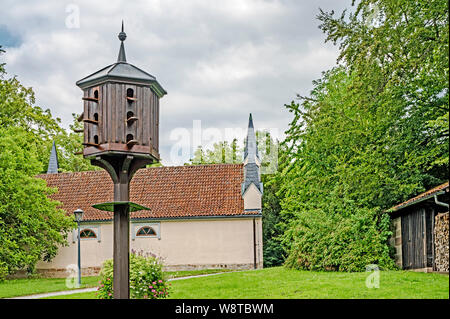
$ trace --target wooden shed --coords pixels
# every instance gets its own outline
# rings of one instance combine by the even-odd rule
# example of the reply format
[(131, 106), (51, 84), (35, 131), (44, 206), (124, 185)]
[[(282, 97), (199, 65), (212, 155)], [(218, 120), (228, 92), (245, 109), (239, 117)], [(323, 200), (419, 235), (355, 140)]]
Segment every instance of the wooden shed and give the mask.
[[(448, 271), (448, 218), (445, 219), (447, 224), (446, 226), (439, 222), (439, 228), (436, 227), (437, 220), (438, 222), (443, 214), (448, 214), (449, 208), (449, 181), (417, 196), (397, 205), (390, 210), (390, 215), (393, 222), (393, 236), (390, 243), (395, 247), (396, 253), (396, 261), (397, 265), (404, 269), (423, 271)], [(441, 260), (446, 260), (446, 265), (443, 270), (441, 265), (436, 264), (436, 259)]]

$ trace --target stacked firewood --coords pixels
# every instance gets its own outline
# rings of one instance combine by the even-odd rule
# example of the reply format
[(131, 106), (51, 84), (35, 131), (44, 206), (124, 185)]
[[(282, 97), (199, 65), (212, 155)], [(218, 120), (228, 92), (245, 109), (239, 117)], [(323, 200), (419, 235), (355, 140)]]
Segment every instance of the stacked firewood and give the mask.
[(438, 214), (435, 218), (435, 235), (435, 263), (437, 271), (448, 272), (449, 270), (449, 213)]

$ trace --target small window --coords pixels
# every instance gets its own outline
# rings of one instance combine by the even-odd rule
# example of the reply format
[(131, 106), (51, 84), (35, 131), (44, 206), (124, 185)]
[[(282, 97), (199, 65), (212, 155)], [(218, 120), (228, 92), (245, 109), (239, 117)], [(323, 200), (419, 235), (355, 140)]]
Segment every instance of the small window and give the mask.
[(97, 144), (99, 143), (99, 140), (98, 135), (94, 135), (94, 143)]
[(98, 99), (99, 93), (98, 95), (98, 90), (95, 90), (94, 93), (94, 98)]
[(132, 134), (128, 134), (126, 137), (126, 139), (127, 143), (135, 138), (133, 136)]
[(127, 97), (133, 97), (134, 95), (134, 90), (130, 88), (128, 88), (127, 91)]
[(132, 111), (128, 111), (127, 114), (127, 119), (128, 119), (134, 116), (134, 113)]
[(94, 120), (97, 121), (98, 121), (99, 115), (98, 117), (98, 113), (94, 113)]
[(147, 226), (143, 226), (145, 227), (142, 227), (137, 231), (136, 236), (156, 236), (156, 232), (155, 231), (152, 227)]
[(93, 230), (89, 229), (83, 229), (80, 233), (80, 238), (83, 239), (88, 239), (97, 238), (97, 236), (95, 232)]

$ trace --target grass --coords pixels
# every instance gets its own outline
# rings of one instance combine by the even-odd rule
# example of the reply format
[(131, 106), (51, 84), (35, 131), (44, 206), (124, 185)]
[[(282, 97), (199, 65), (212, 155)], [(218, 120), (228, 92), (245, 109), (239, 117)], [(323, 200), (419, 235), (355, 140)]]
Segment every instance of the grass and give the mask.
[[(6, 298), (51, 292), (62, 291), (75, 289), (77, 288), (68, 288), (66, 285), (66, 278), (37, 278), (35, 279), (22, 279), (6, 280), (0, 283), (0, 298)], [(82, 277), (82, 284), (80, 288), (86, 288), (93, 287), (97, 286), (99, 280), (100, 280), (98, 276), (93, 276), (89, 277)]]
[(244, 299), (249, 298), (262, 299), (266, 298), (283, 299), (326, 299), (330, 298), (341, 299), (376, 299), (380, 298), (395, 299), (428, 298), (449, 298), (449, 278), (445, 275), (429, 273), (420, 273), (404, 271), (392, 271), (380, 272), (380, 287), (370, 289), (366, 287), (365, 282), (369, 273), (316, 272), (292, 270), (279, 267), (260, 270), (225, 274), (209, 277), (195, 278), (172, 282), (173, 292), (170, 297), (174, 299), (182, 299), (201, 298), (208, 299), (213, 298), (226, 299), (231, 298)]
[(76, 293), (68, 295), (55, 296), (42, 298), (40, 299), (97, 299), (96, 294), (95, 296), (96, 292), (88, 292), (84, 293)]
[[(38, 278), (36, 279), (23, 279), (5, 280), (4, 282), (0, 282), (0, 298), (6, 298), (36, 294), (70, 290), (78, 288), (69, 289), (66, 285), (66, 278)], [(226, 269), (207, 269), (203, 270), (179, 271), (165, 272), (168, 278), (184, 277), (205, 274), (211, 274), (213, 273), (231, 271)], [(100, 276), (82, 277), (82, 283), (81, 288), (97, 287)], [(66, 298), (71, 298), (78, 294), (73, 295), (67, 295)]]
[[(392, 271), (380, 272), (379, 288), (368, 289), (365, 284), (368, 273), (315, 272), (291, 270), (279, 267), (260, 270), (221, 274), (209, 277), (202, 277), (186, 279), (172, 282), (173, 287), (170, 299), (263, 299), (267, 298), (280, 299), (410, 299), (449, 299), (449, 279), (448, 275), (402, 271)], [(95, 292), (72, 295), (59, 296), (51, 298), (89, 299), (95, 299)]]
[(219, 273), (226, 272), (231, 272), (236, 270), (228, 269), (205, 269), (203, 270), (199, 270), (181, 271), (165, 272), (168, 278), (173, 278), (184, 277), (200, 275), (209, 274)]

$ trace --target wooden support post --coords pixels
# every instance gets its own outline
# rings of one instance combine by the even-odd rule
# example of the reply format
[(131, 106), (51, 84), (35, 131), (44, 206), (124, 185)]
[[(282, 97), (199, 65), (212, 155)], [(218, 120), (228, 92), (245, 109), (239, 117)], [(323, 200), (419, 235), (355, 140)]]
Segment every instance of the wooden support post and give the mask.
[(123, 205), (114, 205), (114, 245), (113, 255), (114, 261), (113, 274), (113, 281), (114, 299), (129, 299), (129, 207), (128, 203)]
[(152, 160), (145, 158), (136, 158), (130, 155), (118, 155), (114, 156), (100, 156), (91, 160), (91, 164), (104, 168), (110, 175), (114, 184), (114, 202), (119, 204), (114, 204), (114, 224), (113, 261), (113, 283), (114, 299), (129, 299), (129, 225), (130, 215), (129, 192), (130, 182), (135, 172), (146, 165), (152, 163)]

